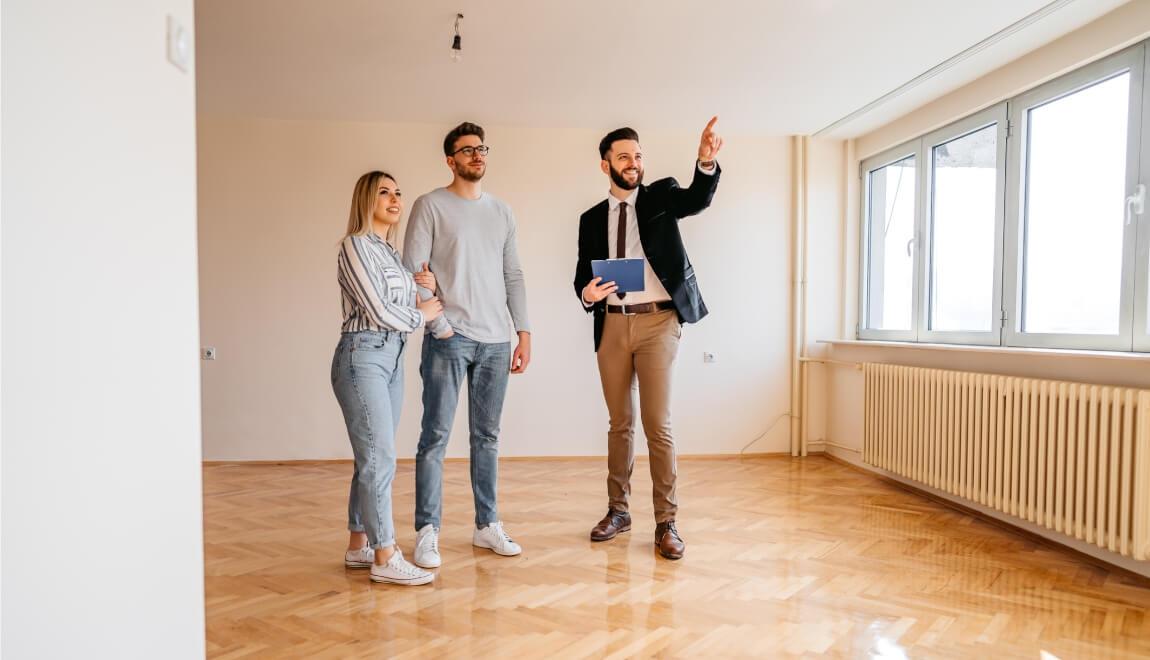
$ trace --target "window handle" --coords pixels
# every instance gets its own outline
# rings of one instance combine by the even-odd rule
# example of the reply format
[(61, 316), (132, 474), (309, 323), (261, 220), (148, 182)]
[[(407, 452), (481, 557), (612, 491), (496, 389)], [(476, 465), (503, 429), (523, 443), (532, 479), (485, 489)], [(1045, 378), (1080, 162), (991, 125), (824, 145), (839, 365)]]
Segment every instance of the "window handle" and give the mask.
[(912, 246), (916, 243), (916, 238), (913, 237), (907, 241), (906, 248), (906, 255), (911, 258), (912, 255)]
[(1130, 226), (1134, 214), (1142, 215), (1145, 207), (1146, 187), (1144, 184), (1138, 184), (1135, 189), (1135, 193), (1126, 198), (1126, 211), (1125, 224)]

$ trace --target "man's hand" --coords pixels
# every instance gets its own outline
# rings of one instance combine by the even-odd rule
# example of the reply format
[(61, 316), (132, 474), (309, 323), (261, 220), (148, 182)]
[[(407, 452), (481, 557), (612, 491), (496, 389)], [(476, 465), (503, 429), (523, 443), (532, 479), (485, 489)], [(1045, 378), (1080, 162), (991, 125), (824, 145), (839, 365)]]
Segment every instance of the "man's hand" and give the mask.
[(594, 277), (582, 291), (582, 298), (585, 304), (591, 305), (596, 303), (605, 298), (610, 294), (616, 291), (618, 285), (613, 281), (607, 282), (600, 284), (602, 277)]
[(713, 167), (713, 162), (716, 158), (718, 153), (721, 148), (723, 141), (720, 135), (714, 131), (714, 126), (717, 121), (717, 116), (713, 116), (706, 126), (701, 136), (698, 154), (698, 159), (705, 167), (709, 162)]
[(523, 331), (518, 332), (519, 342), (512, 356), (510, 373), (515, 374), (519, 374), (524, 373), (531, 359), (531, 344), (530, 333)]
[(435, 293), (437, 284), (434, 274), (429, 269), (428, 263), (424, 262), (421, 270), (413, 274), (415, 284), (432, 292)]

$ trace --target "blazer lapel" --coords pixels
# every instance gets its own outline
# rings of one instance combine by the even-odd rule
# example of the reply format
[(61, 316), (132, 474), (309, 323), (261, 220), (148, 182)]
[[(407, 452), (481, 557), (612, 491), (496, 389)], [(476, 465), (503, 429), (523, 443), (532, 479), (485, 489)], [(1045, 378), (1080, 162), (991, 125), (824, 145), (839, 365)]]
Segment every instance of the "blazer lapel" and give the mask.
[(645, 254), (649, 261), (653, 256), (657, 257), (658, 253), (658, 246), (652, 244), (652, 233), (649, 229), (649, 221), (656, 210), (648, 207), (648, 203), (650, 199), (647, 193), (647, 187), (640, 185), (635, 203), (636, 221), (639, 230), (640, 240)]
[(605, 199), (594, 211), (594, 216), (597, 227), (593, 233), (597, 238), (593, 246), (593, 259), (608, 259), (610, 255), (609, 250), (608, 236), (607, 236), (609, 224), (608, 220), (609, 204)]

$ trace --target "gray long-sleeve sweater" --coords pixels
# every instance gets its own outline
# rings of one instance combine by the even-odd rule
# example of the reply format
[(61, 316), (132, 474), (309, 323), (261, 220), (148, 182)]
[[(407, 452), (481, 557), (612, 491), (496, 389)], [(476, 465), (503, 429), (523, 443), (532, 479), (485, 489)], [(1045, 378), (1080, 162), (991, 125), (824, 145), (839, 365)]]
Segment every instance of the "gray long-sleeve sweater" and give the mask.
[[(516, 222), (509, 205), (487, 193), (474, 200), (464, 199), (443, 187), (418, 197), (412, 207), (404, 242), (403, 263), (411, 272), (418, 272), (426, 261), (436, 277), (440, 298), (444, 305), (443, 319), (458, 333), (479, 342), (496, 343), (509, 341), (516, 331), (530, 331), (527, 313), (525, 282), (516, 247)], [(438, 337), (447, 332), (447, 326), (438, 320), (429, 324), (429, 330)]]

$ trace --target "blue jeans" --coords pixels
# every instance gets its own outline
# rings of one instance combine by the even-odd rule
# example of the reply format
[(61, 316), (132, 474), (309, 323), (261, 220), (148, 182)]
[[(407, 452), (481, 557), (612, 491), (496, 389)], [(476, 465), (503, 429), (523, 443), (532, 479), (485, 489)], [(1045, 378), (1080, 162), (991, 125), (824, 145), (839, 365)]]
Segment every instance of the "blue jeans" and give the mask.
[(391, 489), (396, 469), (395, 437), (403, 398), (403, 367), (402, 356), (407, 336), (397, 332), (362, 331), (342, 334), (333, 359), (331, 378), (334, 391), (343, 413), (354, 455), (354, 471), (349, 494), (348, 513), (348, 529), (353, 532), (365, 532), (372, 548), (388, 547), (395, 543), (395, 532), (392, 517)]
[(498, 439), (501, 414), (509, 377), (511, 349), (509, 343), (485, 343), (474, 341), (457, 333), (446, 339), (437, 339), (426, 333), (424, 338), (420, 371), (423, 382), (423, 407), (422, 428), (416, 458), (416, 497), (415, 526), (417, 530), (428, 524), (440, 528), (442, 513), (442, 482), (443, 460), (458, 403), (459, 394), (465, 375), (468, 383), (470, 456), (470, 473), (474, 502), (476, 527), (480, 527), (498, 521), (496, 499), (498, 468)]

